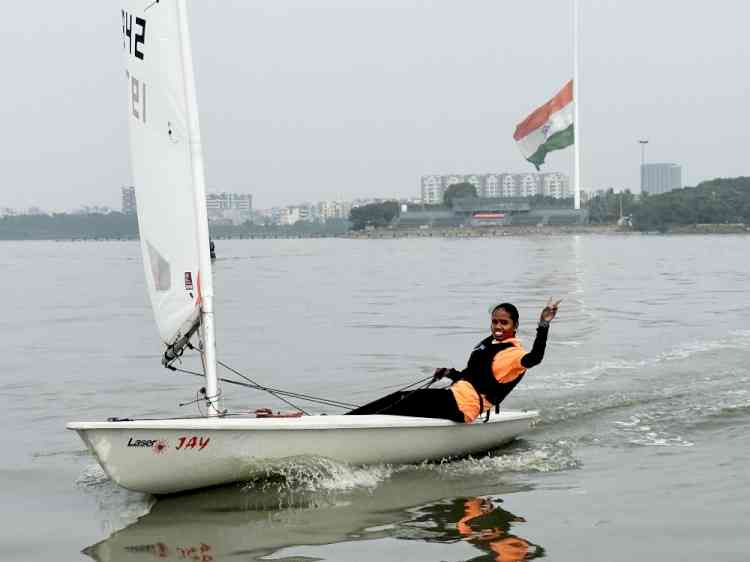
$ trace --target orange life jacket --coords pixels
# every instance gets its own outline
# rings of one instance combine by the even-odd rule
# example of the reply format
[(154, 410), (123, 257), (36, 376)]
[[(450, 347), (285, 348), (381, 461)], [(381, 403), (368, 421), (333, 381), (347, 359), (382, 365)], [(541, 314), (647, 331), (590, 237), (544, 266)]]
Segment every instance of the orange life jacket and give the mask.
[[(495, 405), (495, 411), (499, 412), (499, 405), (520, 381), (523, 377), (523, 373), (508, 382), (499, 382), (492, 371), (493, 360), (497, 354), (507, 349), (514, 347), (513, 343), (507, 342), (492, 344), (493, 336), (489, 336), (481, 341), (473, 350), (469, 358), (466, 369), (462, 373), (461, 380), (465, 380), (473, 386), (480, 398), (480, 404), (483, 400), (483, 395), (490, 402)], [(480, 406), (480, 412), (484, 410), (484, 406)]]

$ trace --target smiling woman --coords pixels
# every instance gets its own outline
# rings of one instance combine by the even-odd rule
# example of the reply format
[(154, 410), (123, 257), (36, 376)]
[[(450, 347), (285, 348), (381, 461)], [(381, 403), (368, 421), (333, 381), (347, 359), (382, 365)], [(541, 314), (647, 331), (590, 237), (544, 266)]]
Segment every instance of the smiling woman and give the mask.
[(501, 303), (491, 309), (491, 335), (479, 342), (472, 351), (465, 369), (461, 371), (450, 368), (437, 368), (434, 374), (433, 381), (446, 377), (454, 381), (450, 387), (442, 389), (423, 388), (410, 391), (399, 391), (349, 412), (353, 415), (382, 414), (448, 419), (457, 422), (471, 423), (483, 413), (489, 414), (493, 406), (498, 413), (500, 404), (521, 380), (528, 369), (540, 364), (544, 356), (550, 323), (556, 316), (560, 301), (550, 300), (541, 312), (536, 337), (530, 352), (526, 353), (520, 341), (516, 336), (519, 320), (518, 309), (512, 303)]

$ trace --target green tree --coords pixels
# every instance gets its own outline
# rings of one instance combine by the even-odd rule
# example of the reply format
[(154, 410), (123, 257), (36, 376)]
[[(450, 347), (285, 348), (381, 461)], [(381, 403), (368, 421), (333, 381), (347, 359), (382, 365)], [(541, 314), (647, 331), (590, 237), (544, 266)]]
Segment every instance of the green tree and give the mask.
[(635, 195), (628, 190), (621, 192), (616, 192), (611, 188), (598, 193), (590, 199), (588, 205), (590, 222), (596, 224), (613, 224), (622, 216), (629, 216), (634, 212), (638, 205), (635, 199)]
[(739, 177), (735, 178), (719, 178), (701, 183), (694, 187), (688, 187), (661, 194), (643, 195), (633, 214), (634, 226), (641, 230), (655, 230), (666, 231), (674, 226), (700, 224), (750, 223), (750, 177)]
[(50, 215), (27, 215), (7, 216), (0, 219), (0, 239), (11, 240), (70, 239), (126, 239), (138, 237), (138, 228), (136, 215), (127, 215), (117, 212), (112, 212), (107, 214), (96, 213), (82, 214), (73, 214), (57, 213)]
[(443, 200), (446, 207), (451, 208), (453, 199), (467, 197), (477, 197), (476, 187), (473, 184), (466, 182), (449, 185), (444, 194)]
[(532, 208), (537, 209), (559, 209), (557, 208), (570, 209), (574, 207), (574, 198), (557, 198), (550, 196), (546, 196), (539, 194), (527, 197), (528, 200)]
[(396, 201), (387, 201), (382, 203), (375, 203), (353, 208), (350, 213), (349, 219), (352, 224), (352, 230), (364, 230), (367, 226), (380, 227), (388, 226), (399, 213), (399, 203)]

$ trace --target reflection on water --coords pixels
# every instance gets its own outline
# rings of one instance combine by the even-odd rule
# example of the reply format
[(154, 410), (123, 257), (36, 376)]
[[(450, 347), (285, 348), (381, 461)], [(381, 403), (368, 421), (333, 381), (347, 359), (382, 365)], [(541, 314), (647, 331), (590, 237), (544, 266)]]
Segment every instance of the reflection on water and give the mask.
[(511, 525), (526, 522), (524, 518), (513, 514), (499, 507), (502, 499), (487, 497), (467, 497), (440, 501), (413, 509), (416, 515), (412, 519), (401, 523), (394, 534), (398, 538), (412, 540), (423, 540), (428, 542), (449, 543), (464, 541), (474, 546), (484, 553), (470, 559), (477, 562), (484, 561), (513, 562), (532, 559), (544, 556), (543, 548), (518, 535), (511, 532)]
[(506, 494), (529, 489), (521, 484), (496, 479), (457, 479), (448, 475), (415, 467), (410, 471), (400, 472), (373, 490), (362, 488), (344, 491), (330, 491), (295, 489), (285, 485), (244, 486), (236, 485), (160, 499), (148, 514), (102, 541), (83, 550), (85, 554), (97, 561), (176, 560), (202, 561), (290, 559), (283, 550), (294, 549), (294, 558), (319, 559), (317, 554), (308, 552), (322, 546), (375, 540), (417, 541), (439, 545), (463, 559), (517, 561), (544, 556), (544, 550), (522, 534), (524, 518), (500, 508), (502, 500), (495, 494)]

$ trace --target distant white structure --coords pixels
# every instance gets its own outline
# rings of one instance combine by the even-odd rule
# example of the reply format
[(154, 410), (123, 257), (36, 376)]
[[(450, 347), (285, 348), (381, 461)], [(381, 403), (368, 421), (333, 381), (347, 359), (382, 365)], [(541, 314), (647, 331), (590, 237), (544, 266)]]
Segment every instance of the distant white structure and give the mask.
[(656, 194), (665, 193), (673, 190), (682, 188), (682, 170), (680, 165), (672, 163), (645, 163), (641, 165), (641, 189), (643, 193)]
[(121, 212), (124, 214), (136, 214), (137, 210), (136, 203), (135, 189), (134, 186), (123, 186), (121, 189)]
[[(206, 193), (206, 202), (209, 222), (223, 222), (235, 225), (241, 224), (252, 218), (252, 194), (223, 193)], [(137, 213), (136, 191), (134, 186), (122, 186), (121, 191), (121, 211), (125, 214), (133, 214)]]
[(421, 199), (426, 204), (441, 204), (443, 201), (443, 197), (446, 187), (442, 176), (436, 175), (421, 176)]
[(519, 174), (499, 173), (427, 175), (421, 176), (421, 199), (426, 204), (442, 204), (444, 193), (450, 185), (460, 183), (470, 183), (476, 187), (478, 196), (484, 198), (507, 197), (527, 197), (537, 195), (542, 195), (557, 198), (568, 198), (573, 197), (573, 191), (568, 177), (561, 173), (529, 173)]
[(385, 202), (390, 199), (378, 198), (357, 198), (352, 201), (352, 208), (359, 207), (371, 204), (377, 204)]
[(252, 219), (252, 194), (243, 194), (223, 192), (221, 193), (208, 193), (206, 196), (207, 209), (209, 222), (226, 222), (234, 225), (238, 225)]
[(573, 196), (574, 194), (571, 188), (567, 177), (560, 173), (549, 173), (545, 174), (542, 174), (542, 194), (559, 199)]
[(322, 201), (317, 204), (317, 212), (319, 219), (324, 222), (331, 219), (348, 219), (352, 206), (351, 202), (343, 201)]
[[(335, 200), (321, 201), (314, 203), (303, 203), (288, 206), (260, 210), (256, 213), (271, 224), (290, 226), (300, 222), (319, 222), (324, 223), (330, 220), (344, 220), (348, 219), (353, 208), (395, 200), (394, 198), (359, 198), (352, 201)], [(422, 203), (419, 199), (411, 198), (409, 199), (399, 199), (398, 203), (402, 205), (414, 205)]]
[(279, 209), (278, 224), (283, 225), (293, 225), (299, 222), (311, 222), (311, 214), (309, 206), (290, 206)]
[[(87, 205), (83, 205), (80, 207), (72, 211), (71, 214), (78, 215), (101, 214), (108, 214), (112, 212), (112, 209), (107, 206), (100, 206), (96, 205), (92, 206)], [(28, 214), (34, 214), (29, 212)]]

